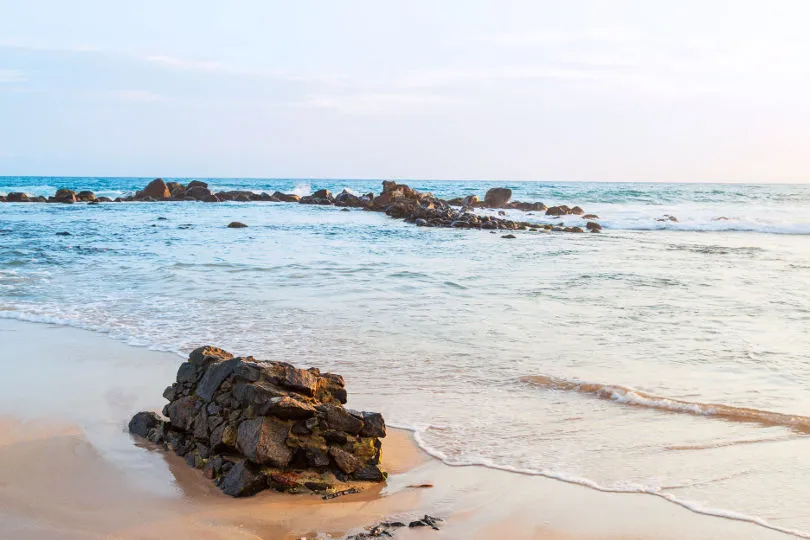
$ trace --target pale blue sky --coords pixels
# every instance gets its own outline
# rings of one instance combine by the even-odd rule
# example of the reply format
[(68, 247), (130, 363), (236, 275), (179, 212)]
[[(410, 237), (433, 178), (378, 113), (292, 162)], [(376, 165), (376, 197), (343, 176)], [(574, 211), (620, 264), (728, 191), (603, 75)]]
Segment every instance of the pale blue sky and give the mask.
[(111, 2), (107, 0), (0, 0), (0, 175), (250, 176), (255, 177), (448, 178), (577, 180), (793, 182), (810, 180), (810, 3), (805, 0), (555, 1), (270, 1), (264, 0)]

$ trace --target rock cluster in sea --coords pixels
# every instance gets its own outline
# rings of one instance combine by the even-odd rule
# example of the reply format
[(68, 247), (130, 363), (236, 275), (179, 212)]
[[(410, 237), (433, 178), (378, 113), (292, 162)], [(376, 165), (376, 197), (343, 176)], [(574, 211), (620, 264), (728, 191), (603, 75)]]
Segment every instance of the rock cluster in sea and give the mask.
[(139, 412), (129, 422), (131, 432), (183, 457), (188, 464), (199, 469), (225, 493), (232, 496), (249, 496), (265, 489), (296, 492), (346, 493), (346, 481), (381, 482), (388, 476), (380, 468), (381, 438), (387, 435), (384, 420), (380, 413), (356, 411), (342, 407), (348, 400), (343, 377), (329, 373), (322, 373), (316, 368), (300, 369), (283, 362), (259, 362), (250, 357), (236, 357), (220, 348), (205, 346), (194, 350), (178, 370), (176, 381), (163, 392), (169, 402), (163, 409), (164, 418), (153, 412)]
[[(247, 191), (223, 191), (214, 193), (205, 182), (196, 180), (184, 185), (178, 182), (165, 182), (158, 177), (133, 195), (112, 201), (104, 196), (96, 198), (92, 191), (75, 192), (67, 189), (59, 189), (53, 197), (30, 197), (24, 193), (14, 192), (0, 198), (0, 202), (44, 202), (65, 203), (86, 202), (90, 203), (139, 201), (146, 202), (169, 201), (190, 201), (215, 202), (232, 201), (245, 202), (258, 201), (281, 202), (316, 205), (330, 205), (346, 208), (360, 208), (372, 211), (384, 212), (391, 217), (404, 219), (419, 226), (467, 228), (498, 230), (537, 230), (581, 233), (587, 231), (600, 232), (602, 228), (597, 222), (598, 216), (586, 213), (580, 206), (569, 207), (565, 205), (547, 207), (541, 202), (511, 201), (512, 191), (507, 188), (492, 188), (487, 191), (483, 201), (474, 195), (446, 200), (438, 198), (429, 193), (420, 192), (406, 185), (390, 181), (383, 181), (383, 191), (378, 195), (371, 193), (356, 195), (346, 190), (335, 196), (325, 188), (303, 197), (276, 191), (272, 194)], [(586, 227), (545, 224), (541, 224), (476, 213), (473, 209), (498, 209), (500, 215), (506, 215), (505, 210), (518, 210), (528, 212), (544, 212), (546, 216), (557, 217), (568, 215), (580, 216), (587, 221)]]

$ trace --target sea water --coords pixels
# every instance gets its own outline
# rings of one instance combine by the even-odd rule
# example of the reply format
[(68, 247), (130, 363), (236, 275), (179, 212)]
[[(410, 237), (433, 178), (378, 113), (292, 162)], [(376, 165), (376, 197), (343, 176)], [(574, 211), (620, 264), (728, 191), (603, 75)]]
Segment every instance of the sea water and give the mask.
[[(351, 407), (381, 410), (390, 424), (413, 429), (425, 450), (451, 464), (478, 464), (564, 479), (607, 491), (646, 492), (699, 511), (745, 519), (810, 537), (810, 428), (810, 185), (755, 185), (412, 181), (409, 185), (445, 198), (484, 193), (489, 187), (510, 186), (516, 200), (580, 206), (601, 218), (602, 234), (518, 232), (513, 240), (486, 231), (420, 228), (375, 212), (283, 203), (207, 203), (0, 204), (0, 317), (65, 324), (98, 331), (132, 344), (181, 353), (208, 342), (238, 353), (334, 371), (346, 377)], [(150, 178), (0, 178), (0, 192), (25, 191), (32, 195), (52, 195), (57, 188), (87, 189), (111, 197), (132, 193)], [(211, 189), (306, 193), (319, 189), (380, 192), (379, 181), (208, 179)], [(523, 220), (584, 226), (580, 217), (548, 218), (542, 213), (506, 212)], [(247, 229), (227, 229), (232, 220), (249, 224)]]

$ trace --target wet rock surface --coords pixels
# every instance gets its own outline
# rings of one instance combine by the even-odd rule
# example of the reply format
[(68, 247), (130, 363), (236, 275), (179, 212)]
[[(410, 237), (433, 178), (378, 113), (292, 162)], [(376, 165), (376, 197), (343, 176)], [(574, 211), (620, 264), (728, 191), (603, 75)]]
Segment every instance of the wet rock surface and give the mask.
[(380, 468), (381, 438), (385, 436), (385, 422), (379, 413), (347, 410), (343, 406), (347, 397), (343, 377), (313, 368), (304, 370), (283, 362), (260, 362), (250, 357), (237, 357), (217, 347), (207, 346), (192, 351), (187, 361), (180, 365), (175, 382), (164, 390), (163, 396), (170, 402), (163, 409), (164, 418), (153, 412), (138, 412), (128, 425), (130, 432), (184, 458), (189, 465), (199, 469), (227, 494), (235, 497), (248, 496), (267, 489), (290, 492), (317, 492), (323, 495), (345, 494), (349, 482), (383, 482), (387, 476)]

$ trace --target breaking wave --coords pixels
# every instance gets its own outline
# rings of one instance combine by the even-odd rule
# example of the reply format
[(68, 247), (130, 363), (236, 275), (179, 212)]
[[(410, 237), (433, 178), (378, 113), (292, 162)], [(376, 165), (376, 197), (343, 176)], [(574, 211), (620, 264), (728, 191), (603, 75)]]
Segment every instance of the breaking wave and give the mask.
[(657, 396), (622, 386), (582, 382), (540, 375), (520, 377), (520, 381), (537, 387), (588, 394), (603, 399), (632, 406), (700, 416), (718, 418), (730, 421), (756, 423), (768, 426), (783, 426), (802, 433), (810, 433), (810, 417), (780, 413), (771, 411), (720, 404), (693, 402)]

